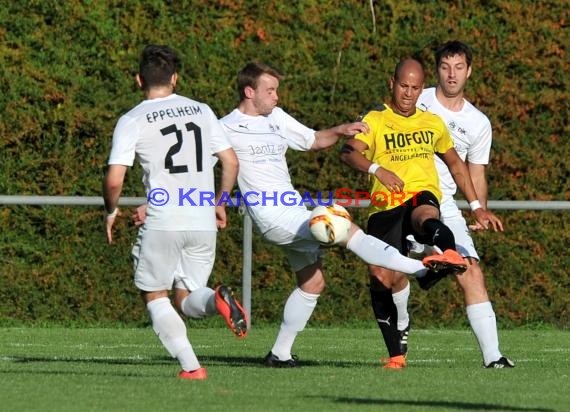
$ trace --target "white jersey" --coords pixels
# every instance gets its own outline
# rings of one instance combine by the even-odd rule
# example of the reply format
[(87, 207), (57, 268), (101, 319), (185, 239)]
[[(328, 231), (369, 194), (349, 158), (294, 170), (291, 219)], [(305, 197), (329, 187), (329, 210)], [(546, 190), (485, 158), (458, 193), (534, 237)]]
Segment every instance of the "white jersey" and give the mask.
[(270, 229), (277, 219), (287, 210), (295, 207), (305, 209), (300, 195), (292, 185), (285, 154), (288, 148), (301, 151), (309, 150), (315, 141), (315, 130), (307, 127), (299, 122), (280, 108), (276, 107), (269, 116), (249, 116), (236, 109), (220, 120), (240, 163), (238, 179), (242, 199), (259, 230), (263, 233)]
[[(428, 88), (423, 91), (418, 100), (417, 105), (420, 109), (432, 112), (440, 116), (444, 121), (453, 139), (455, 149), (464, 162), (467, 158), (470, 163), (486, 165), (489, 161), (492, 138), (491, 124), (487, 116), (480, 111), (468, 101), (464, 99), (463, 108), (458, 112), (451, 111), (446, 108), (436, 99), (436, 88)], [(449, 170), (445, 164), (440, 158), (436, 156), (436, 165), (440, 180), (440, 185), (444, 198), (456, 195), (457, 187)]]
[(216, 230), (215, 208), (214, 201), (215, 190), (212, 154), (232, 148), (217, 118), (208, 105), (176, 94), (167, 97), (145, 100), (120, 118), (114, 130), (112, 148), (108, 163), (129, 166), (133, 165), (135, 156), (140, 163), (144, 173), (143, 181), (149, 202), (146, 214), (145, 227), (149, 229), (175, 231), (198, 230)]

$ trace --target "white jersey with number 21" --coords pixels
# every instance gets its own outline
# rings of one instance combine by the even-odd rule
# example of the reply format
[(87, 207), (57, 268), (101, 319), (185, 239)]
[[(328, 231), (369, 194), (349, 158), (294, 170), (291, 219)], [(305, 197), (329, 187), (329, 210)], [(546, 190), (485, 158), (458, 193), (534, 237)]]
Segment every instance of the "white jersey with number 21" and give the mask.
[(136, 153), (144, 172), (143, 181), (149, 202), (146, 215), (145, 225), (148, 229), (176, 231), (195, 230), (216, 230), (214, 199), (215, 190), (212, 155), (231, 147), (217, 118), (208, 105), (176, 94), (167, 97), (145, 100), (120, 118), (114, 131), (112, 149), (108, 163), (129, 166), (133, 165)]

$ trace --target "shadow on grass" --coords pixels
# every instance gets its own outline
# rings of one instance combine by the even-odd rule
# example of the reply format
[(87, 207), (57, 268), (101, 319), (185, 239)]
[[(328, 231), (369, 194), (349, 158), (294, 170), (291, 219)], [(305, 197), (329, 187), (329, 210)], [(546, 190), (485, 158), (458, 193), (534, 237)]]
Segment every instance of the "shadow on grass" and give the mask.
[(143, 365), (166, 364), (172, 363), (172, 359), (167, 357), (116, 358), (94, 357), (75, 357), (53, 356), (7, 356), (3, 360), (16, 363), (46, 363), (50, 362), (59, 363), (91, 363), (98, 364), (121, 365)]
[[(169, 364), (177, 361), (167, 356), (125, 357), (124, 358), (110, 357), (78, 357), (56, 356), (8, 356), (3, 358), (4, 361), (16, 363), (46, 363), (50, 362), (71, 363), (86, 363), (116, 365), (146, 365)], [(240, 367), (247, 366), (257, 366), (262, 367), (263, 356), (209, 356), (205, 355), (199, 357), (200, 362), (205, 366), (212, 365), (219, 365)], [(321, 361), (315, 360), (300, 360), (300, 367), (329, 367), (346, 368), (368, 366), (378, 365), (373, 362), (326, 360)]]
[[(263, 360), (265, 355), (252, 357), (213, 356), (203, 356), (199, 357), (200, 360), (212, 364), (222, 364), (230, 366), (234, 365), (237, 366), (263, 366)], [(298, 359), (299, 367), (330, 367), (345, 368), (380, 365), (372, 361), (365, 362), (361, 361), (323, 360)]]
[(555, 409), (545, 408), (521, 407), (504, 405), (481, 403), (474, 403), (454, 401), (441, 401), (425, 400), (411, 401), (405, 400), (383, 399), (357, 398), (345, 397), (334, 398), (334, 402), (359, 405), (390, 405), (413, 406), (417, 407), (420, 406), (433, 407), (434, 409), (445, 408), (450, 408), (464, 410), (504, 411), (509, 412), (555, 412)]

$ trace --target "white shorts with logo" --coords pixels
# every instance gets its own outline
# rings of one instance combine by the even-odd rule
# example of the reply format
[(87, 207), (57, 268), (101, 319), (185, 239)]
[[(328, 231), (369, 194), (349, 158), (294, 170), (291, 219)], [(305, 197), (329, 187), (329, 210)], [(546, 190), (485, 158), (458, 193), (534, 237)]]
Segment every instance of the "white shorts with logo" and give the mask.
[[(476, 250), (466, 222), (456, 202), (452, 197), (444, 196), (440, 206), (441, 216), (441, 220), (454, 234), (457, 250), (462, 256), (474, 258), (479, 260), (479, 256)], [(410, 255), (413, 257), (427, 256), (432, 254), (433, 247), (417, 243), (411, 235), (407, 237), (411, 242)]]
[(132, 250), (132, 254), (135, 272), (134, 277), (135, 284), (140, 290), (149, 292), (166, 290), (170, 290), (174, 287), (191, 290), (206, 286), (214, 264), (217, 231), (164, 231), (147, 229), (143, 227), (139, 230), (135, 244)]
[(320, 245), (313, 237), (309, 228), (309, 222), (311, 211), (305, 209), (293, 207), (283, 207), (283, 213), (276, 218), (271, 226), (263, 235), (264, 239), (273, 244), (280, 246), (284, 252), (292, 268), (295, 272), (315, 263), (322, 256), (324, 252)]

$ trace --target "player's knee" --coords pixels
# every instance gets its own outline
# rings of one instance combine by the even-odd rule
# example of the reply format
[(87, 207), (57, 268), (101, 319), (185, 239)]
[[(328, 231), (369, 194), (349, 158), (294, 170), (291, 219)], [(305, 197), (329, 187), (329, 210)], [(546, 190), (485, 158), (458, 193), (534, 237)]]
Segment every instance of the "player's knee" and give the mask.
[(381, 268), (370, 268), (369, 272), (370, 282), (370, 286), (372, 290), (383, 290), (390, 289), (394, 286), (395, 280), (395, 272)]
[(305, 292), (315, 294), (320, 294), (325, 288), (326, 284), (323, 272), (320, 265), (312, 265), (309, 267), (307, 267), (298, 272), (297, 271), (297, 276), (298, 286)]
[(469, 258), (470, 263), (466, 271), (462, 274), (457, 276), (458, 283), (463, 287), (463, 289), (475, 287), (484, 288), (484, 276), (481, 267), (476, 260)]
[(299, 286), (304, 292), (314, 294), (321, 294), (325, 288), (326, 284), (323, 277), (320, 278), (312, 278), (299, 285)]
[(404, 288), (409, 283), (407, 275), (397, 272), (393, 282), (392, 283), (392, 287), (393, 289), (400, 290)]

